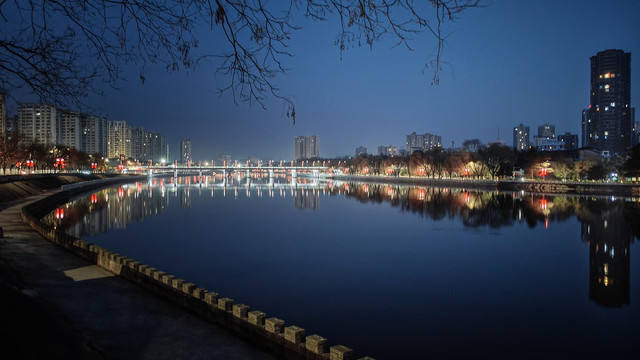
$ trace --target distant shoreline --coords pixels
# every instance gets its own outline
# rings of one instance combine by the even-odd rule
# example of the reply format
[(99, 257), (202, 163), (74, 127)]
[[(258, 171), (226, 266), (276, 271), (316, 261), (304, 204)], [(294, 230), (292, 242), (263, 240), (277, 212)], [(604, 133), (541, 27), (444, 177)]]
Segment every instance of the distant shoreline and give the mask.
[(602, 195), (631, 196), (640, 196), (640, 184), (616, 183), (583, 182), (563, 181), (526, 181), (504, 180), (468, 180), (441, 178), (378, 176), (342, 175), (334, 175), (332, 179), (344, 181), (354, 181), (393, 184), (427, 186), (437, 186), (486, 190), (521, 191), (532, 193), (557, 194)]

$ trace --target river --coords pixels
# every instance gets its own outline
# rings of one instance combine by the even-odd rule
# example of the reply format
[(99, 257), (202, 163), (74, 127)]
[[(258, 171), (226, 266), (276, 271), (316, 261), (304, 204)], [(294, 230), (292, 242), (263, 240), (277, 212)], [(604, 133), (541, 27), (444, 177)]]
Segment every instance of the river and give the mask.
[(635, 241), (640, 234), (640, 198), (556, 196), (506, 192), (348, 182), (300, 180), (297, 187), (286, 184), (287, 179), (277, 179), (271, 187), (264, 178), (254, 179), (249, 187), (239, 178), (222, 187), (218, 178), (200, 184), (193, 178), (182, 178), (177, 184), (158, 178), (148, 182), (105, 189), (79, 197), (48, 215), (46, 219), (73, 235), (186, 280), (267, 313), (305, 329), (307, 335), (319, 334), (329, 339), (330, 345), (343, 344), (356, 350), (358, 357), (368, 355), (378, 359), (458, 358), (470, 357), (519, 358), (625, 358), (637, 356), (637, 340), (640, 335), (640, 252)]

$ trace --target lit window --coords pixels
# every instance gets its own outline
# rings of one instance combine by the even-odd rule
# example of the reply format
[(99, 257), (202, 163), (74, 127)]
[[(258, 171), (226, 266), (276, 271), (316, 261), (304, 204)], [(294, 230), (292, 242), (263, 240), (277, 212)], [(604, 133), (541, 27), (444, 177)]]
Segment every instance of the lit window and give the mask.
[(600, 75), (599, 78), (603, 78), (603, 75)]
[(608, 84), (604, 86), (605, 92), (609, 92), (610, 90), (610, 85)]
[(609, 109), (609, 108), (607, 105), (605, 108), (605, 111), (608, 111)]
[(610, 105), (611, 107), (615, 107), (615, 102), (611, 102)]
[(603, 76), (606, 78), (610, 78), (610, 73), (607, 73)]

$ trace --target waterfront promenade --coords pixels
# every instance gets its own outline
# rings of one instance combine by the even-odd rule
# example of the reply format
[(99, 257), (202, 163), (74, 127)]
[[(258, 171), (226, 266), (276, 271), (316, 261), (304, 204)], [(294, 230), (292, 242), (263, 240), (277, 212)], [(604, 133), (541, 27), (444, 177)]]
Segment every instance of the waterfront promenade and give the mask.
[(7, 202), (0, 202), (0, 225), (3, 231), (0, 246), (0, 335), (7, 346), (4, 358), (9, 359), (263, 359), (276, 359), (214, 325), (163, 299), (47, 241), (21, 220), (20, 215), (22, 207), (53, 192)]

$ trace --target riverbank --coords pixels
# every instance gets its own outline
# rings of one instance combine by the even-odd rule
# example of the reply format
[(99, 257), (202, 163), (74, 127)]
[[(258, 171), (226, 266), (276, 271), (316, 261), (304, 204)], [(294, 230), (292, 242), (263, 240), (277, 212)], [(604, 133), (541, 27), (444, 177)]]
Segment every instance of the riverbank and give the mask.
[[(258, 359), (271, 360), (275, 358), (202, 319), (179, 307), (46, 240), (21, 219), (23, 207), (61, 192), (56, 187), (84, 181), (103, 179), (83, 176), (62, 175), (23, 179), (19, 183), (0, 183), (0, 224), (4, 235), (0, 240), (0, 323), (0, 334), (5, 344), (11, 344), (11, 354), (7, 353), (8, 358), (23, 359), (47, 358), (52, 359), (209, 359)], [(133, 177), (111, 178), (115, 181), (132, 181)], [(91, 186), (100, 186), (97, 181)]]
[[(39, 221), (42, 216), (80, 194), (110, 184), (138, 180), (134, 177), (124, 178), (102, 179), (63, 186), (61, 191), (53, 191), (13, 205), (0, 213), (18, 222), (22, 232), (28, 233), (27, 240), (20, 242), (6, 239), (15, 239), (15, 229), (9, 227), (0, 247), (0, 259), (7, 272), (19, 275), (5, 282), (15, 285), (2, 288), (22, 293), (38, 284), (41, 278), (56, 279), (55, 284), (46, 284), (34, 293), (40, 296), (45, 293), (46, 302), (51, 302), (48, 313), (62, 313), (71, 330), (67, 338), (77, 339), (77, 347), (91, 356), (81, 354), (78, 358), (161, 358), (173, 359), (178, 358), (270, 359), (274, 357), (285, 359), (322, 359), (343, 360), (353, 358), (353, 350), (343, 345), (328, 346), (327, 339), (315, 334), (306, 337), (304, 329), (294, 325), (285, 326), (285, 321), (274, 317), (267, 318), (265, 313), (257, 310), (249, 311), (249, 306), (240, 304), (181, 279), (60, 232), (56, 228)], [(30, 246), (36, 247), (31, 253), (41, 257), (50, 251), (56, 254), (45, 259), (56, 263), (64, 258), (84, 262), (84, 266), (78, 265), (49, 266), (34, 258), (17, 263), (13, 260), (21, 258), (11, 251), (19, 252)], [(199, 323), (176, 326), (169, 318), (175, 317), (167, 312), (186, 313), (196, 318)], [(21, 275), (29, 269), (23, 264), (39, 264), (29, 279)], [(86, 309), (87, 302), (105, 312), (97, 314)], [(167, 336), (158, 339), (157, 330), (170, 331)], [(159, 301), (167, 306), (159, 311), (152, 305)], [(221, 332), (216, 335), (207, 334), (205, 339), (199, 335), (206, 331)], [(68, 281), (75, 284), (74, 289), (83, 291), (71, 291)], [(8, 323), (20, 323), (20, 315)], [(9, 222), (0, 216), (0, 226)], [(194, 342), (198, 345), (183, 345), (183, 341)], [(133, 325), (136, 336), (128, 336)], [(66, 353), (59, 358), (75, 358)], [(14, 219), (19, 214), (23, 222)], [(136, 324), (141, 317), (144, 324)], [(145, 356), (151, 351), (154, 356)], [(103, 334), (104, 338), (94, 335)]]
[(421, 177), (370, 176), (338, 175), (334, 175), (333, 179), (343, 181), (353, 181), (405, 185), (448, 187), (466, 189), (511, 191), (524, 191), (530, 193), (553, 194), (605, 195), (626, 196), (640, 196), (640, 184), (616, 183), (584, 182), (558, 181), (535, 181), (491, 180), (468, 180), (443, 178), (441, 179)]

